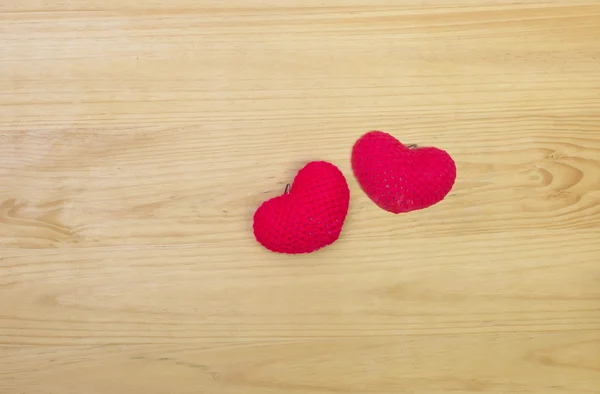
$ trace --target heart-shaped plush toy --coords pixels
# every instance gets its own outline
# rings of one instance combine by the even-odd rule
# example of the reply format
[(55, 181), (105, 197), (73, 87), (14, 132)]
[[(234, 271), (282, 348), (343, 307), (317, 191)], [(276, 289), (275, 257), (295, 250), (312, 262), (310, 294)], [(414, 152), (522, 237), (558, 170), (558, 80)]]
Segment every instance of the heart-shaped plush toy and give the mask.
[(456, 177), (456, 166), (454, 161), (447, 152), (433, 147), (422, 147), (406, 146), (389, 134), (379, 131), (372, 131), (361, 137), (354, 145), (351, 158), (353, 171), (361, 187), (371, 200), (384, 210), (394, 213), (408, 212), (429, 207), (444, 199), (453, 187)]
[(254, 215), (254, 233), (258, 242), (271, 251), (290, 254), (309, 253), (329, 245), (336, 241), (339, 237), (348, 211), (350, 194), (347, 182), (344, 176), (337, 167), (330, 163), (322, 161), (317, 161), (309, 163), (298, 172), (290, 189), (282, 195), (264, 202), (257, 210)]

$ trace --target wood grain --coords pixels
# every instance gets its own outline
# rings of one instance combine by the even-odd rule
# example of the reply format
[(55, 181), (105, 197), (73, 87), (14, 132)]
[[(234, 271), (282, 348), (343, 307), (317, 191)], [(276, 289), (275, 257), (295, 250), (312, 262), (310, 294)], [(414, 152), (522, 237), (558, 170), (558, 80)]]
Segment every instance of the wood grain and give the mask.
[[(4, 0), (0, 10), (0, 394), (142, 394), (273, 394), (520, 393), (577, 394), (600, 393), (600, 5), (597, 1), (289, 0), (195, 0)], [(250, 219), (259, 202), (279, 194), (302, 165), (313, 158), (333, 161), (347, 175), (352, 192), (351, 210), (340, 241), (313, 255), (284, 257), (264, 251), (253, 239)], [(456, 157), (459, 177), (447, 200), (425, 211), (396, 216), (381, 211), (360, 191), (349, 168), (349, 152), (355, 139), (372, 128), (390, 131), (404, 142), (439, 146)]]

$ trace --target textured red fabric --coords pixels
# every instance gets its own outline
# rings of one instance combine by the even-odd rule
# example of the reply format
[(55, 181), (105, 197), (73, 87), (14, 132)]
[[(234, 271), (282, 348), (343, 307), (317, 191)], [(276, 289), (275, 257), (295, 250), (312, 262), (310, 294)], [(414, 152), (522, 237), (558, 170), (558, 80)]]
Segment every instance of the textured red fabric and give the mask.
[(317, 161), (309, 163), (298, 172), (288, 193), (264, 202), (257, 210), (254, 215), (254, 233), (258, 242), (271, 251), (290, 254), (310, 253), (333, 243), (339, 238), (346, 215), (348, 211), (350, 194), (347, 182), (344, 176), (337, 167), (330, 163), (322, 161)]
[(433, 147), (411, 148), (405, 146), (391, 135), (380, 131), (373, 131), (362, 136), (354, 145), (351, 158), (353, 171), (361, 187), (371, 200), (384, 210), (394, 213), (407, 212), (427, 208), (443, 200), (453, 187), (456, 177), (456, 169), (455, 162), (447, 152)]

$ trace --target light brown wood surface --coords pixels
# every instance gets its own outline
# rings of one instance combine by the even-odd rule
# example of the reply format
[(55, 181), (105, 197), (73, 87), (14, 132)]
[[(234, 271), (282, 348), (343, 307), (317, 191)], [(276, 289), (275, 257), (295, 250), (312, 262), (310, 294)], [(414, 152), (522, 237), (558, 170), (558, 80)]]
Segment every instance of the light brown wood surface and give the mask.
[[(0, 4), (0, 394), (279, 394), (600, 393), (600, 3), (596, 1), (270, 0), (3, 0)], [(334, 162), (348, 177), (352, 195), (350, 212), (340, 241), (316, 254), (285, 257), (268, 252), (254, 242), (250, 217), (261, 202), (279, 194), (303, 164), (315, 158)], [(364, 131), (385, 129), (407, 143), (438, 146), (450, 152), (458, 162), (458, 181), (446, 200), (428, 210), (395, 216), (379, 210), (359, 189), (349, 167), (350, 146)]]

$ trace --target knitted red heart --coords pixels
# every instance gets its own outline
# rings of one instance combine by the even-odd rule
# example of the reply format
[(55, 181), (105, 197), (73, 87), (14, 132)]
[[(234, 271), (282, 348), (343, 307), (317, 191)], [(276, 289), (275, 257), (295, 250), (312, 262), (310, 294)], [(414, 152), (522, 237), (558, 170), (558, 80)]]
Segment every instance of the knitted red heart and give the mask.
[(439, 202), (451, 191), (456, 178), (456, 167), (454, 161), (447, 152), (433, 147), (413, 148), (405, 146), (392, 136), (386, 133), (378, 131), (373, 131), (362, 136), (354, 145), (352, 155), (352, 167), (359, 184), (371, 200), (384, 210), (394, 213), (407, 212), (426, 208)]
[(320, 161), (309, 163), (299, 171), (289, 192), (264, 202), (257, 210), (254, 215), (254, 234), (258, 242), (271, 251), (290, 254), (309, 253), (329, 245), (336, 241), (340, 235), (344, 221), (348, 211), (350, 194), (346, 179), (339, 169), (331, 163)]

